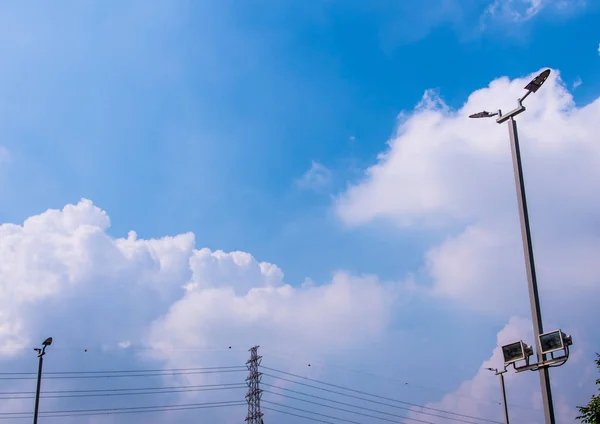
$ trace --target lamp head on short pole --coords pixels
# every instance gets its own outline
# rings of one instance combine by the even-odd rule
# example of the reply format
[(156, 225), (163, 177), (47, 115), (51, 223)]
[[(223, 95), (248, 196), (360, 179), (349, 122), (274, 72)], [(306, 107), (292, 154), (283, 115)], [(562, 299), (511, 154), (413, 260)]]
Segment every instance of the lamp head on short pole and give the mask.
[(522, 105), (522, 103), (530, 94), (538, 91), (547, 79), (550, 74), (551, 70), (547, 69), (541, 73), (537, 76), (525, 86), (525, 90), (527, 90), (526, 94), (522, 98), (518, 99), (519, 104)]
[(42, 344), (42, 348), (34, 348), (34, 351), (38, 352), (38, 356), (42, 357), (45, 353), (45, 349), (52, 344), (53, 340), (53, 338), (52, 337), (48, 337)]

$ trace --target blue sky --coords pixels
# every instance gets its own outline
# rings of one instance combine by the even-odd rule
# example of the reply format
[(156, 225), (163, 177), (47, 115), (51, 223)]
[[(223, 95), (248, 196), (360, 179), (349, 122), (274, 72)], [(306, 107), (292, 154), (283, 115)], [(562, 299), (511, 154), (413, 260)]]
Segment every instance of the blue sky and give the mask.
[[(0, 5), (0, 146), (9, 151), (10, 159), (0, 163), (0, 223), (19, 223), (50, 208), (60, 209), (85, 197), (107, 212), (111, 219), (110, 235), (124, 238), (131, 229), (144, 239), (194, 232), (197, 247), (249, 252), (259, 261), (274, 263), (284, 271), (286, 283), (298, 287), (307, 277), (323, 285), (337, 271), (376, 275), (385, 282), (422, 274), (426, 250), (461, 231), (457, 227), (441, 230), (417, 225), (399, 228), (376, 219), (360, 226), (347, 225), (335, 211), (336, 198), (365, 179), (365, 170), (376, 163), (397, 129), (399, 113), (411, 113), (427, 89), (434, 89), (451, 109), (460, 109), (472, 93), (500, 77), (521, 78), (546, 66), (557, 70), (579, 108), (600, 98), (599, 3), (543, 1), (543, 7), (528, 19), (515, 20), (513, 12), (526, 13), (527, 1), (497, 0), (496, 14), (486, 14), (493, 0), (428, 0), (416, 3), (393, 1), (288, 0), (132, 2), (26, 2)], [(460, 346), (449, 327), (481, 341), (445, 371), (444, 389), (450, 390), (479, 368), (478, 360), (488, 357), (506, 317), (474, 316), (461, 305), (441, 299), (418, 299), (394, 314), (407, 330)], [(298, 184), (313, 163), (321, 164), (326, 175), (320, 184)], [(434, 385), (442, 364), (410, 379)], [(433, 361), (435, 351), (422, 354)]]
[[(353, 169), (372, 163), (392, 133), (398, 113), (413, 108), (427, 88), (436, 88), (450, 106), (460, 106), (470, 92), (502, 74), (515, 78), (541, 66), (557, 66), (568, 83), (579, 77), (585, 82), (574, 93), (577, 101), (586, 102), (598, 94), (595, 22), (599, 15), (593, 4), (564, 18), (549, 10), (522, 24), (498, 23), (488, 32), (477, 32), (485, 3), (449, 4), (461, 13), (430, 17), (439, 6), (433, 1), (410, 7), (391, 2), (284, 2), (193, 2), (157, 3), (151, 8), (128, 3), (117, 16), (98, 5), (73, 8), (13, 6), (13, 25), (20, 24), (3, 66), (6, 146), (32, 164), (10, 178), (17, 180), (2, 211), (6, 221), (17, 222), (36, 212), (87, 197), (111, 213), (113, 234), (122, 235), (133, 228), (145, 238), (194, 230), (203, 245), (228, 250), (241, 249), (281, 265), (294, 282), (309, 276), (322, 280), (336, 267), (396, 276), (420, 261), (412, 243), (418, 247), (421, 234), (389, 240), (373, 234), (348, 233), (326, 217), (331, 193), (359, 175)], [(327, 192), (308, 193), (294, 189), (293, 181), (309, 168), (314, 159), (335, 170), (334, 184)], [(398, 269), (398, 262), (369, 253), (387, 247), (402, 253), (407, 269)], [(346, 244), (358, 253), (338, 249)], [(23, 20), (37, 25), (27, 28)]]

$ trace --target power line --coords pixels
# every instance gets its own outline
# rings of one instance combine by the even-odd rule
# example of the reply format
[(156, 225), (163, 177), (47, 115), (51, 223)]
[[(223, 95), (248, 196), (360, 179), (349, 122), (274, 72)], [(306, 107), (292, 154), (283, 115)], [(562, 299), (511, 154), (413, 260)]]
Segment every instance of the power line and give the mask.
[[(241, 385), (245, 387), (244, 383), (221, 383), (217, 384), (196, 385), (180, 386), (164, 386), (152, 387), (130, 388), (97, 389), (71, 390), (52, 390), (42, 392), (45, 394), (55, 394), (78, 393), (110, 392), (157, 390), (184, 389), (190, 389), (210, 387), (234, 386)], [(22, 391), (20, 392), (0, 392), (0, 395), (26, 395), (35, 394), (35, 392), (29, 391)]]
[[(389, 407), (408, 411), (419, 414), (430, 416), (437, 417), (459, 422), (472, 423), (471, 421), (465, 421), (460, 418), (449, 417), (426, 412), (420, 411), (406, 407), (395, 405), (366, 398), (345, 393), (312, 385), (288, 379), (270, 374), (264, 373), (263, 375), (277, 379), (320, 390), (339, 395), (377, 404)], [(483, 419), (480, 420), (489, 421), (493, 423), (502, 424), (500, 422)], [(285, 390), (290, 390), (292, 389), (281, 388)], [(480, 418), (472, 417), (476, 420)], [(370, 395), (374, 397), (378, 395)]]
[[(166, 373), (161, 372), (153, 373), (129, 374), (118, 374), (96, 375), (64, 375), (56, 376), (58, 375), (44, 377), (44, 379), (84, 379), (107, 378), (145, 377), (158, 376), (192, 375), (209, 374), (224, 373), (241, 372), (247, 370), (243, 369), (227, 369), (217, 370), (195, 371), (174, 372)], [(32, 376), (33, 377), (0, 377), (0, 380), (32, 380), (37, 378)]]
[[(406, 387), (409, 386), (445, 394), (451, 390), (427, 386), (384, 376), (369, 372), (354, 369), (346, 366), (342, 366), (311, 359), (310, 364), (316, 364), (326, 368), (335, 368), (349, 372), (376, 378), (397, 384), (400, 384)], [(461, 398), (468, 399), (475, 402), (498, 405), (502, 405), (503, 402), (479, 398), (462, 394), (455, 394), (454, 396)], [(300, 356), (279, 350), (273, 350), (279, 354), (275, 354), (269, 352), (269, 356), (278, 357), (282, 359), (296, 358), (300, 358)], [(508, 403), (509, 406), (525, 409), (532, 411), (536, 411), (535, 409), (529, 406), (513, 403)], [(267, 346), (267, 351), (271, 351), (270, 350)]]
[[(221, 390), (242, 389), (248, 388), (243, 384), (239, 383), (229, 387), (209, 387), (190, 389), (182, 389), (176, 390), (176, 389), (145, 391), (134, 391), (111, 393), (113, 392), (101, 393), (67, 394), (61, 395), (62, 394), (50, 395), (42, 394), (40, 398), (73, 398), (96, 397), (113, 397), (117, 396), (140, 395), (163, 394), (188, 393), (194, 392), (215, 391)], [(0, 396), (0, 400), (7, 400), (30, 399), (35, 397), (30, 395), (26, 396), (20, 396)]]
[[(288, 398), (301, 401), (315, 405), (332, 409), (353, 414), (376, 419), (380, 420), (394, 423), (407, 424), (407, 421), (398, 421), (392, 420), (388, 418), (377, 417), (377, 416), (354, 411), (324, 404), (295, 397), (276, 393), (264, 390), (264, 392), (274, 394)], [(416, 421), (427, 424), (435, 424), (429, 421), (415, 420)], [(395, 415), (398, 417), (405, 419), (411, 419), (404, 416)], [(473, 424), (472, 421), (468, 423)], [(380, 413), (380, 411), (374, 411)]]
[[(235, 401), (208, 402), (203, 403), (150, 406), (112, 408), (71, 410), (51, 411), (40, 412), (40, 416), (47, 418), (52, 418), (62, 416), (97, 415), (107, 415), (133, 413), (154, 412), (172, 411), (211, 408), (246, 405), (246, 401), (233, 400)], [(32, 416), (32, 412), (21, 412), (9, 413), (1, 412), (0, 419), (26, 419)]]
[[(267, 403), (275, 405), (280, 407), (287, 408), (302, 412), (319, 416), (326, 418), (333, 419), (352, 424), (365, 424), (359, 422), (337, 417), (319, 413), (314, 412), (299, 408), (293, 407), (292, 407), (274, 402), (264, 400), (265, 403)], [(334, 424), (336, 423), (331, 423)]]
[[(309, 362), (314, 365), (314, 364), (318, 364), (325, 367), (330, 367), (337, 368), (342, 370), (377, 378), (388, 381), (400, 384), (407, 386), (408, 385), (432, 391), (446, 393), (447, 390), (427, 386), (397, 379), (386, 377), (372, 373), (360, 370), (353, 369), (349, 367), (318, 361), (311, 359)], [(280, 357), (278, 358), (287, 359), (290, 357), (294, 357), (299, 358), (299, 356), (289, 353), (278, 350), (275, 351), (283, 356), (275, 355), (269, 352), (269, 356)], [(471, 398), (473, 397), (464, 396), (466, 397), (475, 400), (481, 401), (481, 399)]]
[(262, 409), (269, 410), (275, 412), (284, 414), (301, 418), (309, 420), (326, 424), (337, 424), (330, 421), (327, 421), (309, 417), (284, 411), (282, 411), (268, 407), (263, 406)]
[[(187, 368), (159, 369), (123, 370), (86, 371), (63, 371), (47, 372), (43, 375), (74, 375), (97, 374), (108, 374), (131, 373), (145, 373), (168, 372), (176, 372), (199, 371), (234, 369), (246, 370), (246, 367), (242, 365), (236, 365), (234, 366), (201, 367)], [(36, 372), (0, 372), (0, 375), (36, 375)]]
[[(269, 374), (262, 374), (264, 375), (305, 386), (332, 393), (381, 405), (393, 408), (400, 409), (419, 414), (460, 422), (475, 424), (471, 421), (466, 421), (460, 418), (455, 418), (416, 410), (410, 408), (377, 401), (357, 396), (351, 395), (341, 392), (310, 385), (279, 377), (276, 377)], [(265, 383), (261, 383), (264, 385), (273, 387), (288, 391), (290, 391), (307, 396), (338, 403), (342, 403), (341, 402), (313, 395), (308, 394), (290, 389), (272, 385)], [(501, 424), (499, 422), (473, 417), (473, 419), (488, 421)], [(420, 420), (403, 416), (398, 416), (403, 418), (418, 421)], [(425, 423), (430, 423), (427, 421), (421, 421)], [(360, 408), (353, 405), (350, 405), (356, 408)], [(384, 411), (379, 413), (387, 414)]]
[[(443, 413), (460, 417), (473, 419), (498, 424), (503, 424), (499, 421), (498, 421), (462, 414), (421, 405), (373, 394), (366, 392), (337, 385), (279, 370), (263, 366), (262, 368), (283, 374), (329, 386), (348, 391), (388, 401), (402, 404)], [(329, 390), (316, 386), (309, 385), (292, 380), (282, 378), (282, 377), (264, 373), (263, 375), (276, 378), (317, 389), (332, 392), (337, 394), (371, 402), (375, 402), (369, 399), (362, 398), (344, 393)], [(397, 408), (409, 410), (416, 413), (433, 416), (438, 416), (433, 414), (421, 411), (416, 411), (412, 409), (398, 406), (393, 406)], [(451, 417), (442, 417), (444, 418), (456, 421), (461, 421)], [(387, 406), (392, 406), (392, 405), (387, 404)]]
[[(322, 397), (301, 392), (277, 386), (272, 385), (265, 383), (261, 383), (266, 386), (288, 391), (314, 398), (351, 407), (358, 409), (377, 413), (385, 415), (393, 416), (399, 418), (406, 419), (427, 424), (431, 424), (429, 421), (425, 421), (418, 419), (391, 413), (368, 408), (359, 406)], [(263, 392), (274, 394), (281, 396), (306, 402), (310, 402), (305, 400), (269, 391), (265, 390)], [(326, 405), (322, 405), (320, 406), (331, 407)]]
[[(224, 383), (222, 384), (188, 386), (173, 386), (138, 388), (96, 389), (86, 390), (61, 390), (44, 392), (42, 398), (68, 398), (113, 396), (136, 395), (164, 394), (208, 391), (238, 389), (247, 388), (243, 383)], [(266, 386), (338, 404), (351, 407), (362, 410), (423, 423), (430, 423), (430, 422), (369, 408), (356, 406), (351, 404), (274, 385), (266, 383), (261, 383)], [(29, 399), (34, 396), (23, 396), (35, 394), (33, 392), (1, 392), (0, 400), (19, 399)], [(279, 394), (279, 395), (293, 399), (315, 404), (326, 407), (353, 413), (356, 411), (350, 411), (297, 398), (290, 396)], [(399, 407), (358, 397), (356, 398), (377, 403), (387, 406), (399, 408), (418, 413), (420, 412), (411, 409)], [(347, 394), (335, 391), (329, 391), (338, 394), (346, 395)], [(472, 424), (472, 421), (457, 420), (459, 421)], [(431, 415), (437, 417), (448, 418), (440, 415)], [(373, 416), (358, 413), (357, 414), (371, 417)], [(275, 392), (265, 391), (269, 393), (276, 394)], [(293, 380), (284, 379), (287, 381), (293, 382)], [(309, 385), (309, 387), (318, 387)]]
[[(502, 424), (501, 422), (468, 415), (453, 412), (434, 408), (386, 397), (338, 385), (310, 378), (264, 366), (262, 368), (283, 374), (310, 381), (336, 388), (353, 392), (393, 402), (435, 411), (453, 415), (495, 423)], [(282, 377), (270, 375), (265, 373), (264, 375), (267, 375), (274, 378), (280, 378)], [(323, 389), (316, 386), (308, 386), (315, 388), (323, 390)], [(336, 393), (347, 396), (351, 395), (340, 393)], [(291, 382), (300, 383), (292, 380)], [(418, 412), (410, 409), (411, 411)], [(425, 414), (424, 412), (419, 412)]]

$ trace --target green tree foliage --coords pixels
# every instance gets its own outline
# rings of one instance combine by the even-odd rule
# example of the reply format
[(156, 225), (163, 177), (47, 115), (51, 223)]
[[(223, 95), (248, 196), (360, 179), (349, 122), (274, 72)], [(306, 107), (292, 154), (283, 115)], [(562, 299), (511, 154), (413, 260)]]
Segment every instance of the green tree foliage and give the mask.
[[(597, 395), (593, 395), (589, 403), (585, 406), (581, 406), (577, 407), (581, 415), (576, 418), (583, 423), (590, 424), (600, 424), (600, 394), (595, 394)], [(597, 354), (596, 364), (600, 372), (600, 354)], [(600, 385), (600, 378), (596, 380), (596, 385)], [(597, 391), (600, 392), (600, 386)]]

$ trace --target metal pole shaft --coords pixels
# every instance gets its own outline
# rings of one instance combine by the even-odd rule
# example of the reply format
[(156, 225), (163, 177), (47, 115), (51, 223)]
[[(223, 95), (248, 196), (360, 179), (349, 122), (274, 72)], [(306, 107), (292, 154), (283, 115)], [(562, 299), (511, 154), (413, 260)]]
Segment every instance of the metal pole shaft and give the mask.
[(41, 381), (43, 362), (43, 356), (40, 352), (39, 358), (39, 362), (37, 378), (37, 385), (34, 411), (33, 424), (37, 424), (38, 416), (39, 401), (41, 385)]
[[(543, 328), (537, 284), (533, 251), (530, 228), (523, 175), (516, 121), (511, 117), (508, 122), (512, 154), (512, 158), (519, 210), (522, 238), (528, 284), (533, 326), (538, 362), (540, 362), (546, 359), (545, 355), (540, 355), (541, 350), (539, 344), (539, 335), (543, 333)], [(554, 413), (549, 372), (548, 367), (541, 367), (539, 371), (542, 397), (545, 419), (546, 424), (555, 424), (555, 417)]]
[(505, 420), (505, 424), (509, 424), (509, 420), (508, 409), (506, 394), (504, 378), (503, 373), (500, 373), (500, 377), (501, 387), (503, 399), (504, 412)]

